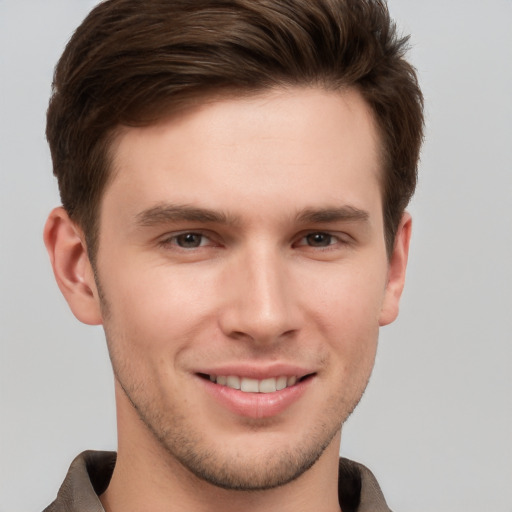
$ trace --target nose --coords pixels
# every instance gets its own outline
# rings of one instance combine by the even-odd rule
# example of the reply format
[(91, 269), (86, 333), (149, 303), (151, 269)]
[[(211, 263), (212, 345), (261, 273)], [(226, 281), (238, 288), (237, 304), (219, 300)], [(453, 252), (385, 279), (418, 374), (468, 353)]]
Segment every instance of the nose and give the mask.
[(297, 296), (294, 292), (293, 274), (285, 257), (279, 255), (277, 251), (261, 251), (242, 254), (230, 267), (226, 274), (223, 290), (218, 291), (224, 295), (224, 306), (219, 316), (220, 327), (227, 336), (238, 339), (246, 339), (259, 344), (270, 344), (292, 336), (300, 329), (300, 310)]

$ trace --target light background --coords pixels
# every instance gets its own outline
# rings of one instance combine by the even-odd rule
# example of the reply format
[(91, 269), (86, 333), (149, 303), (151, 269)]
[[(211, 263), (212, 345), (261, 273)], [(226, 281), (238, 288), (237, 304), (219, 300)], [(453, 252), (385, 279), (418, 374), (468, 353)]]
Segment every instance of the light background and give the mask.
[[(409, 55), (418, 70), (426, 100), (427, 138), (422, 157), (420, 186), (411, 208), (415, 221), (408, 279), (399, 322), (383, 330), (375, 372), (362, 403), (343, 431), (342, 453), (370, 466), (380, 481), (391, 507), (398, 512), (512, 512), (512, 270), (512, 0), (390, 0), (390, 9), (403, 31), (412, 33), (413, 52)], [(82, 326), (72, 317), (53, 280), (41, 238), (45, 217), (58, 198), (44, 135), (45, 114), (53, 67), (69, 36), (95, 2), (91, 0), (0, 0), (0, 512), (39, 511), (53, 500), (72, 458), (84, 448), (112, 449), (116, 448), (112, 377), (101, 329)]]

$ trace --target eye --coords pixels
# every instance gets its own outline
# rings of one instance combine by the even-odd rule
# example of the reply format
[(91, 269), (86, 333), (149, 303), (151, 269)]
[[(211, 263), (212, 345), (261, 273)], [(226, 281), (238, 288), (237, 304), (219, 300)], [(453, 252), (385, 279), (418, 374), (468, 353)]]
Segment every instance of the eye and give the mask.
[(193, 249), (205, 246), (211, 243), (208, 237), (201, 233), (193, 232), (187, 232), (185, 233), (178, 234), (168, 238), (162, 243), (180, 247), (184, 249)]
[(297, 246), (307, 246), (315, 248), (321, 248), (330, 246), (340, 242), (338, 237), (326, 232), (314, 232), (308, 234), (304, 236), (298, 241)]

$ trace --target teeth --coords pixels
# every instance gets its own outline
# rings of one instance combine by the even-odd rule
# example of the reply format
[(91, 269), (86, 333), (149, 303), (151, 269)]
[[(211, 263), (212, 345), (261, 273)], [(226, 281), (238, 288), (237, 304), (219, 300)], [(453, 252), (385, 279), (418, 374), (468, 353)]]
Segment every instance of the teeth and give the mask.
[(259, 390), (258, 380), (254, 379), (246, 378), (242, 378), (240, 383), (241, 385), (240, 387), (241, 391), (248, 392), (256, 393), (260, 391)]
[(233, 376), (218, 376), (210, 375), (209, 379), (213, 382), (227, 387), (245, 392), (254, 393), (270, 393), (281, 390), (296, 384), (298, 380), (296, 376), (286, 377), (287, 376), (282, 376), (275, 378), (269, 378), (261, 380), (243, 377)]
[(276, 390), (276, 379), (274, 378), (270, 378), (262, 380), (261, 380), (259, 384), (259, 391), (262, 393), (268, 393), (275, 392)]
[(226, 385), (231, 388), (239, 390), (241, 387), (240, 378), (236, 376), (228, 376), (227, 379)]
[(276, 379), (276, 390), (281, 390), (287, 387), (287, 378), (285, 377), (278, 377), (280, 378)]

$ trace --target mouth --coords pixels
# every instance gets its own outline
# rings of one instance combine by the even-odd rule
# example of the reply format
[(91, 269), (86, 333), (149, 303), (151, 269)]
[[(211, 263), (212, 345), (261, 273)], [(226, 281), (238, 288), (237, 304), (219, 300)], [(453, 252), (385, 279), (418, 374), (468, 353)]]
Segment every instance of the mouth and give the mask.
[(219, 405), (240, 417), (256, 419), (262, 419), (279, 416), (297, 403), (306, 403), (300, 400), (309, 390), (314, 388), (314, 383), (317, 372), (308, 373), (303, 369), (289, 365), (277, 365), (263, 369), (248, 365), (239, 365), (238, 369), (227, 367), (197, 372), (196, 375), (204, 385), (202, 389)]
[(314, 373), (301, 376), (281, 376), (262, 379), (257, 379), (232, 375), (212, 375), (199, 373), (198, 375), (202, 378), (220, 386), (222, 386), (247, 393), (262, 393), (266, 394), (273, 393), (295, 386), (299, 383), (313, 377)]

